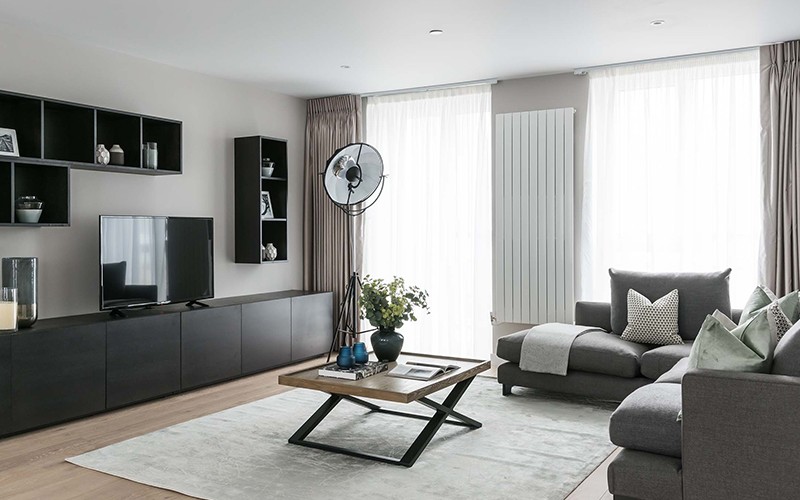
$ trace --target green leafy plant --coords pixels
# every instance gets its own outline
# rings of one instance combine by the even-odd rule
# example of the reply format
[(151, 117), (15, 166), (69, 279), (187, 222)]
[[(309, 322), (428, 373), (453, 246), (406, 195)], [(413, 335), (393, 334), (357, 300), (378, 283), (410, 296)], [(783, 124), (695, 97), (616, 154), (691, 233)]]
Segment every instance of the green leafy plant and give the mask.
[(366, 275), (362, 283), (360, 304), (361, 308), (361, 318), (369, 321), (371, 325), (379, 329), (388, 330), (398, 329), (407, 321), (416, 321), (415, 308), (421, 309), (429, 313), (429, 308), (427, 302), (428, 292), (416, 286), (406, 286), (403, 279), (395, 276), (392, 281), (387, 282), (380, 278), (374, 279)]

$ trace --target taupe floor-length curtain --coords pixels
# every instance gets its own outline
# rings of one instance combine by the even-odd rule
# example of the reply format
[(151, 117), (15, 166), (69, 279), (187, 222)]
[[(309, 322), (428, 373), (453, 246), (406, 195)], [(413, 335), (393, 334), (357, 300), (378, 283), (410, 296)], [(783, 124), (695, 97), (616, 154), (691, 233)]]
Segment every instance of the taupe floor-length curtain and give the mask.
[(762, 154), (764, 214), (764, 225), (761, 252), (761, 280), (781, 295), (800, 288), (800, 140), (800, 40), (761, 47), (761, 90)]
[[(350, 143), (361, 141), (361, 98), (353, 94), (308, 100), (305, 149), (304, 229), (304, 289), (312, 291), (332, 291), (334, 295), (334, 307), (336, 313), (352, 270), (351, 265), (358, 271), (361, 266), (361, 247), (363, 243), (360, 218), (349, 217), (333, 204), (325, 192), (320, 174), (324, 171), (327, 161), (336, 150)], [(352, 227), (354, 245), (348, 245), (348, 225)]]

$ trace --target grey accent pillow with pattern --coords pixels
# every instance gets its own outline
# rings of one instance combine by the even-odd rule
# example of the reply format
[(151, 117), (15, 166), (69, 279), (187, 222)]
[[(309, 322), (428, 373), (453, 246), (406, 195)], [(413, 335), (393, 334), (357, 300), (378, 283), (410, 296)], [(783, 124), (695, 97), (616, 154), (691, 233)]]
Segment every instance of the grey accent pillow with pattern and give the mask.
[(628, 324), (621, 335), (621, 339), (633, 342), (656, 345), (667, 345), (684, 344), (683, 340), (679, 334), (678, 324), (679, 294), (677, 289), (673, 290), (652, 303), (648, 298), (633, 289), (628, 290), (627, 301)]

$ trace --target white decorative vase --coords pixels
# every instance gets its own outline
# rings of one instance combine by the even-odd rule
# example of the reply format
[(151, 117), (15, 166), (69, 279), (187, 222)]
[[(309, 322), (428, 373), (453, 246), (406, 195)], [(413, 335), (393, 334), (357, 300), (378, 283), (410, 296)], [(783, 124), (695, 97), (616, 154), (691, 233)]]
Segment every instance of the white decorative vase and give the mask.
[(107, 165), (110, 160), (110, 152), (105, 148), (104, 144), (98, 144), (96, 149), (96, 153), (95, 157), (96, 163), (103, 165)]
[(124, 152), (122, 148), (118, 144), (114, 144), (110, 150), (109, 149), (110, 155), (110, 163), (114, 165), (124, 165)]
[(271, 243), (267, 243), (265, 252), (266, 260), (271, 261), (272, 261), (276, 260), (278, 252), (277, 253), (277, 248)]

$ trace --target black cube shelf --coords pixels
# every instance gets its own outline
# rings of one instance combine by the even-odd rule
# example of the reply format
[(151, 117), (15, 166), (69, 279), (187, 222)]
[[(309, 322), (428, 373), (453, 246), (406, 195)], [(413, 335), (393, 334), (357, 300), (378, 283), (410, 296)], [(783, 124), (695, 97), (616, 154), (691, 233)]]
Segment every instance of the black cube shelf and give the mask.
[[(179, 121), (32, 96), (0, 91), (0, 128), (10, 128), (16, 131), (21, 161), (32, 160), (45, 160), (53, 164), (65, 164), (77, 169), (146, 175), (173, 175), (182, 173), (182, 123)], [(97, 144), (104, 144), (108, 150), (117, 143), (125, 153), (124, 165), (102, 165), (95, 162), (95, 151)], [(156, 142), (158, 151), (158, 169), (145, 168), (142, 156), (142, 145), (147, 142)], [(0, 161), (7, 160), (0, 156)]]
[[(57, 226), (70, 226), (70, 170), (68, 166), (59, 164), (53, 165), (41, 160), (15, 161), (0, 161), (0, 226), (21, 226), (34, 227)], [(42, 213), (38, 223), (24, 223), (16, 220), (15, 206), (15, 200), (23, 196), (35, 196), (44, 203)]]

